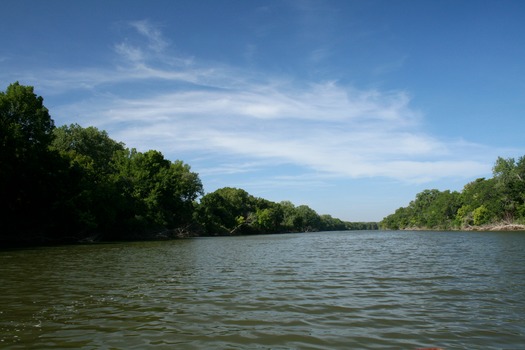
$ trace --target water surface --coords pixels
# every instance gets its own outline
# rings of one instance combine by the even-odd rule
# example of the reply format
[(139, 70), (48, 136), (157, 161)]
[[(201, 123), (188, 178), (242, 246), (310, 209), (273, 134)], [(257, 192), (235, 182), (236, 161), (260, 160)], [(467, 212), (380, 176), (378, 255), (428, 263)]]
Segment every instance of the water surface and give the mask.
[(525, 349), (525, 233), (397, 232), (365, 231), (187, 239), (178, 241), (89, 245), (0, 251), (0, 348), (11, 349), (101, 348), (132, 349), (411, 349), (422, 346), (438, 346), (449, 349)]

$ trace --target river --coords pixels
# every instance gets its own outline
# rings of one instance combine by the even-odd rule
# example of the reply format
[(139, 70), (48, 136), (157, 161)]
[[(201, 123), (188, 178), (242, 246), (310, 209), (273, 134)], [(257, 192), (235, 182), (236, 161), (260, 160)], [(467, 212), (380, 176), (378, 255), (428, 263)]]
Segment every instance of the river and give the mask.
[(0, 349), (55, 349), (59, 348), (110, 349), (410, 349), (433, 346), (447, 349), (525, 349), (525, 232), (405, 232), (355, 231), (233, 237), (201, 238), (156, 242), (103, 244), (0, 250)]

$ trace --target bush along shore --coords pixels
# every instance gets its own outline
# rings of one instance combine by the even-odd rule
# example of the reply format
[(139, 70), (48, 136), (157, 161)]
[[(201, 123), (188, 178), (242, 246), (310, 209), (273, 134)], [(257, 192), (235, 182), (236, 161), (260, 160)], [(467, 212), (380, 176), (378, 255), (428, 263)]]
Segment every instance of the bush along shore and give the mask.
[(256, 197), (239, 188), (227, 187), (206, 194), (198, 174), (192, 171), (189, 165), (180, 160), (170, 161), (158, 150), (140, 152), (110, 138), (106, 132), (93, 127), (85, 127), (75, 124), (56, 127), (41, 97), (35, 95), (32, 87), (13, 83), (0, 96), (0, 199), (0, 220), (2, 227), (0, 231), (0, 247), (9, 244), (45, 244), (125, 240), (166, 239), (181, 237), (319, 231), (377, 229), (378, 223), (346, 222), (328, 215), (320, 215), (306, 205), (295, 205), (289, 201), (275, 202)]

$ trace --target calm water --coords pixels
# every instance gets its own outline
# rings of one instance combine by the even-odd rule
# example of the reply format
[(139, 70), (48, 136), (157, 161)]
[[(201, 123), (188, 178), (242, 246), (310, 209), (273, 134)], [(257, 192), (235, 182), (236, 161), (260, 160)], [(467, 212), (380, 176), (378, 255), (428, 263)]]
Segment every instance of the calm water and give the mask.
[(180, 241), (95, 245), (0, 251), (0, 348), (11, 349), (81, 348), (88, 349), (350, 349), (412, 349), (422, 346), (438, 346), (448, 349), (525, 349), (525, 233), (483, 233), (373, 232), (369, 231), (188, 239)]

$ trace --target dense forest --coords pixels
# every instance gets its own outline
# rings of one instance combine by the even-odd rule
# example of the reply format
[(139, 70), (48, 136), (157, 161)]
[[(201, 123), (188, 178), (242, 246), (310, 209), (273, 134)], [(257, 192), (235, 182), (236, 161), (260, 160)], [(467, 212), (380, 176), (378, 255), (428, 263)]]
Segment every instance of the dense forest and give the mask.
[(167, 160), (160, 151), (140, 152), (110, 138), (106, 132), (93, 127), (85, 127), (75, 124), (56, 127), (41, 97), (35, 95), (33, 87), (13, 83), (0, 96), (0, 221), (1, 225), (0, 242), (32, 244), (66, 242), (151, 239), (206, 235), (223, 235), (365, 229), (377, 229), (377, 223), (348, 223), (328, 215), (319, 215), (307, 205), (296, 206), (288, 201), (277, 203), (250, 195), (244, 190), (236, 188), (222, 188), (210, 193), (205, 193), (199, 176), (185, 162)]
[(441, 191), (436, 189), (426, 190), (416, 195), (415, 200), (411, 201), (408, 206), (397, 209), (394, 213), (384, 218), (380, 224), (382, 229), (428, 229), (453, 230), (492, 229), (496, 228), (511, 229), (525, 229), (525, 180), (525, 155), (516, 160), (512, 158), (505, 159), (500, 157), (496, 160), (493, 170), (493, 177), (488, 179), (480, 178), (465, 185), (461, 192)]

